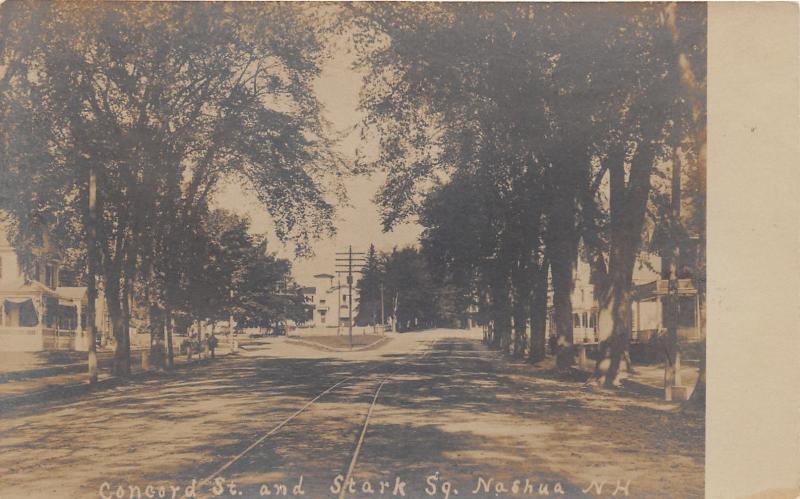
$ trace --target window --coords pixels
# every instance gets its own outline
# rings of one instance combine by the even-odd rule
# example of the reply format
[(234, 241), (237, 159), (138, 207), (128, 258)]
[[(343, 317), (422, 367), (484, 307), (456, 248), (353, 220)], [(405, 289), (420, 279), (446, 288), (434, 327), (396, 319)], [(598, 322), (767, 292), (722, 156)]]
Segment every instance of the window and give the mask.
[(679, 310), (678, 327), (694, 327), (696, 322), (695, 298), (693, 297), (679, 297)]
[(58, 301), (56, 298), (45, 296), (43, 299), (43, 323), (47, 328), (51, 328), (55, 327), (58, 314)]
[[(683, 327), (687, 328), (696, 326), (696, 320), (695, 297), (691, 296), (680, 296), (678, 299), (678, 327)], [(666, 296), (661, 305), (663, 322), (664, 327), (667, 327), (669, 319), (668, 319), (670, 311), (668, 298)]]
[(18, 314), (18, 325), (21, 327), (36, 327), (39, 323), (39, 317), (35, 306), (31, 300), (27, 300), (19, 305)]
[(573, 313), (573, 327), (575, 328), (579, 328), (580, 326), (580, 318), (579, 314), (575, 313), (574, 315)]
[(592, 312), (589, 317), (589, 327), (593, 329), (595, 329), (596, 328), (597, 318), (596, 319), (597, 314), (596, 312)]
[(320, 299), (319, 302), (321, 304), (325, 304), (326, 302), (326, 300), (324, 299)]
[(589, 326), (588, 321), (588, 314), (587, 312), (583, 312), (582, 317), (582, 326), (585, 328)]

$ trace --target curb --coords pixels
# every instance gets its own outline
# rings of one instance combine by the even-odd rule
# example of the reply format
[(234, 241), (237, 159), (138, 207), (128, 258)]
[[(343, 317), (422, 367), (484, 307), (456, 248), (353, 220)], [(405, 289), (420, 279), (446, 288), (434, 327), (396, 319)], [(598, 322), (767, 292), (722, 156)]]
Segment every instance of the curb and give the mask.
[[(86, 360), (81, 362), (30, 369), (0, 373), (0, 384), (12, 381), (17, 381), (40, 378), (55, 376), (61, 374), (76, 374), (89, 371)], [(131, 354), (138, 354), (146, 349), (131, 349)], [(113, 352), (106, 351), (105, 353), (111, 354), (113, 357)]]
[[(659, 387), (649, 384), (627, 378), (623, 378), (621, 381), (621, 388), (634, 390), (649, 396), (663, 397), (664, 392), (663, 387)], [(574, 369), (591, 377), (595, 372), (578, 366), (574, 366)]]
[(80, 364), (72, 364), (20, 371), (16, 371), (0, 374), (0, 383), (4, 383), (12, 381), (18, 381), (36, 378), (48, 377), (63, 374), (76, 374), (82, 372), (86, 372), (88, 368), (85, 362)]
[[(618, 389), (634, 391), (644, 395), (659, 398), (663, 400), (663, 387), (659, 387), (638, 381), (632, 380), (629, 378), (625, 378), (621, 380), (621, 385)], [(593, 369), (590, 369), (577, 364), (570, 367), (568, 371), (574, 375), (591, 379), (594, 373)], [(674, 404), (680, 404), (682, 403), (674, 400)], [(503, 353), (498, 351), (502, 355)]]
[(331, 352), (352, 352), (368, 350), (383, 342), (388, 342), (392, 340), (392, 338), (387, 336), (376, 340), (369, 344), (353, 348), (344, 348), (332, 347), (311, 341), (302, 340), (302, 339), (287, 338), (285, 342)]
[(104, 378), (98, 379), (97, 383), (91, 384), (87, 381), (75, 383), (55, 384), (23, 394), (0, 397), (0, 413), (21, 407), (41, 402), (66, 399), (96, 391), (112, 388), (134, 382), (160, 378), (168, 378), (173, 377), (176, 371), (187, 367), (207, 364), (221, 360), (235, 354), (228, 354), (214, 359), (198, 359), (186, 363), (176, 364), (171, 371), (157, 370), (139, 371), (131, 373), (127, 378), (115, 377), (110, 375)]

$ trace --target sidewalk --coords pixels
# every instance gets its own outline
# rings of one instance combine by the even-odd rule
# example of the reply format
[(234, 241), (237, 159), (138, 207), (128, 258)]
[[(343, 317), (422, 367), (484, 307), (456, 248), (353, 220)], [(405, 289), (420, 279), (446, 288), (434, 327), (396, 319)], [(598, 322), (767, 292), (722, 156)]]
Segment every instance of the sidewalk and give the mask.
[[(663, 393), (664, 387), (664, 364), (634, 364), (632, 373), (623, 371), (620, 376), (623, 386), (628, 385), (637, 385), (650, 393)], [(681, 382), (683, 386), (687, 386), (689, 397), (693, 390), (699, 375), (699, 368), (693, 365), (687, 365), (685, 364), (681, 366)], [(575, 365), (578, 369), (590, 375), (594, 373), (595, 363), (592, 359), (587, 359), (586, 363), (582, 365)]]
[[(131, 376), (127, 378), (117, 378), (111, 375), (111, 363), (113, 359), (113, 352), (98, 352), (98, 383), (94, 386), (88, 383), (87, 363), (47, 363), (18, 361), (14, 364), (4, 364), (0, 376), (0, 410), (54, 398), (61, 398), (94, 389), (113, 386), (130, 380), (169, 372), (150, 367), (147, 371), (142, 368), (141, 354), (145, 350), (135, 350), (131, 356)], [(200, 358), (196, 354), (190, 362), (185, 355), (175, 355), (174, 360), (174, 369), (180, 369), (192, 365), (210, 362), (211, 358)], [(216, 353), (217, 359), (231, 354), (228, 344), (221, 344)], [(71, 358), (79, 357), (80, 352), (69, 352)], [(8, 371), (15, 365), (22, 370), (16, 371)]]
[[(54, 352), (6, 352), (0, 353), (0, 383), (11, 381), (17, 381), (63, 374), (74, 374), (87, 372), (88, 352), (56, 351)], [(113, 350), (102, 350), (97, 352), (98, 364), (99, 369), (110, 368), (113, 358)], [(132, 349), (131, 354), (132, 364), (137, 364), (141, 362), (141, 349)]]
[(55, 352), (0, 352), (0, 375), (17, 372), (38, 369), (60, 367), (86, 361), (87, 352), (63, 351)]

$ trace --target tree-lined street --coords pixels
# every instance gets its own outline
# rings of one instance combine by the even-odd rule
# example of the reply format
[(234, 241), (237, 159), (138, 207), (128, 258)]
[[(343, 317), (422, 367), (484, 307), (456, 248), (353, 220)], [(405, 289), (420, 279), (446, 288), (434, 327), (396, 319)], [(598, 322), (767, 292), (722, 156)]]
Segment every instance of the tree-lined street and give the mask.
[[(268, 495), (453, 497), (576, 496), (700, 497), (704, 484), (706, 11), (700, 3), (325, 3), (49, 2), (10, 0), (0, 6), (0, 351), (18, 353), (20, 370), (3, 369), (0, 405), (0, 497), (264, 496)], [(69, 351), (86, 364), (56, 369), (43, 353)], [(308, 259), (327, 245), (328, 267), (316, 268)], [(413, 239), (393, 232), (411, 226)]]

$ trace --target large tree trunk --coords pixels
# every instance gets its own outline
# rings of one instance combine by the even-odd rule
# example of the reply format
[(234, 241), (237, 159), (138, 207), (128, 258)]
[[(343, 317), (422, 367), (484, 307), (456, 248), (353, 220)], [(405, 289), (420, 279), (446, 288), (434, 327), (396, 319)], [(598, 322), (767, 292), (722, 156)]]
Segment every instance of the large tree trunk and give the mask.
[(112, 374), (116, 376), (128, 376), (130, 373), (130, 353), (129, 346), (126, 336), (126, 330), (124, 322), (121, 296), (121, 292), (118, 275), (115, 279), (109, 279), (109, 275), (106, 280), (106, 299), (109, 315), (111, 320), (112, 330), (115, 340), (115, 348), (112, 369)]
[(89, 179), (87, 224), (86, 228), (87, 244), (87, 277), (88, 299), (86, 314), (86, 324), (88, 332), (88, 371), (90, 384), (94, 384), (98, 382), (97, 361), (97, 345), (96, 310), (97, 290), (96, 279), (98, 266), (97, 237), (97, 176), (95, 167), (90, 165)]
[(529, 281), (529, 274), (527, 270), (527, 263), (516, 267), (512, 273), (513, 295), (513, 324), (514, 330), (513, 353), (514, 357), (521, 357), (524, 355), (527, 336), (527, 330), (528, 308), (531, 296), (531, 284)]
[(508, 280), (508, 273), (494, 265), (489, 271), (489, 306), (490, 340), (489, 347), (496, 349), (505, 349), (507, 352), (511, 337), (511, 317), (510, 288)]
[(546, 352), (546, 326), (547, 304), (547, 278), (549, 267), (546, 258), (541, 265), (537, 267), (533, 274), (532, 278), (533, 290), (531, 309), (531, 330), (529, 354), (528, 357), (531, 362), (538, 362), (545, 359)]
[[(599, 335), (599, 353), (594, 375), (597, 381), (608, 386), (615, 386), (619, 384), (619, 377), (620, 367), (627, 357), (626, 353), (629, 347), (632, 324), (632, 298), (630, 282), (623, 276), (614, 279), (612, 275), (612, 283), (608, 291), (608, 295), (601, 309), (599, 322), (606, 324), (605, 332)], [(610, 331), (606, 329), (610, 326)]]
[(510, 286), (508, 281), (508, 277), (503, 271), (492, 287), (492, 317), (493, 329), (492, 342), (491, 347), (507, 351), (511, 341), (511, 317), (510, 294)]
[(557, 357), (556, 361), (558, 369), (566, 369), (574, 365), (574, 346), (571, 295), (573, 289), (572, 268), (572, 262), (568, 253), (555, 248), (550, 256), (553, 290), (554, 317), (556, 329), (557, 345)]
[(629, 348), (632, 326), (632, 274), (639, 246), (639, 231), (626, 233), (620, 225), (615, 226), (612, 219), (612, 244), (609, 268), (603, 286), (598, 286), (594, 289), (598, 294), (597, 300), (600, 307), (598, 315), (598, 325), (599, 355), (596, 363), (594, 376), (597, 381), (608, 386), (618, 386), (621, 362), (629, 357), (626, 353)]
[(166, 303), (164, 315), (165, 319), (164, 320), (165, 335), (166, 341), (167, 365), (168, 369), (173, 369), (174, 365), (173, 329), (172, 318), (172, 308), (168, 302)]
[(700, 358), (699, 375), (689, 400), (690, 403), (705, 407), (706, 397), (706, 357), (705, 338), (702, 343), (702, 346), (700, 354)]
[[(179, 289), (179, 276), (173, 268), (169, 268), (167, 272), (165, 278), (164, 296), (165, 316), (165, 335), (167, 359), (167, 365), (170, 370), (174, 367), (174, 345), (173, 336), (174, 332), (173, 321), (174, 304), (177, 294), (177, 289)], [(170, 256), (174, 258), (175, 254)]]
[(530, 293), (515, 293), (513, 308), (513, 322), (514, 330), (513, 353), (514, 357), (522, 357), (524, 354), (527, 335), (527, 303)]
[(556, 364), (559, 371), (568, 369), (574, 364), (575, 358), (571, 294), (574, 286), (573, 269), (577, 256), (578, 240), (576, 214), (578, 189), (582, 182), (580, 165), (587, 164), (589, 159), (578, 153), (573, 157), (559, 159), (553, 183), (557, 186), (548, 216), (545, 246), (546, 256), (549, 262), (552, 280), (554, 316), (556, 335)]
[(131, 311), (131, 298), (132, 284), (130, 274), (127, 274), (123, 282), (122, 299), (122, 318), (123, 328), (124, 352), (127, 359), (127, 371), (130, 372), (131, 367), (131, 343), (130, 328), (132, 312)]
[(485, 288), (485, 285), (481, 279), (478, 284), (478, 290), (477, 294), (478, 298), (478, 321), (482, 327), (484, 343), (488, 345), (490, 343), (489, 332), (489, 323), (488, 318), (489, 316), (487, 292)]
[(629, 347), (632, 323), (631, 316), (633, 270), (641, 242), (641, 237), (650, 190), (650, 177), (655, 156), (653, 145), (642, 141), (630, 165), (629, 179), (626, 186), (625, 177), (624, 150), (620, 149), (607, 160), (611, 162), (608, 169), (610, 177), (610, 224), (611, 242), (606, 282), (595, 288), (600, 290), (598, 300), (600, 307), (598, 322), (598, 333), (601, 354), (596, 364), (595, 377), (609, 387), (618, 384), (619, 367)]

